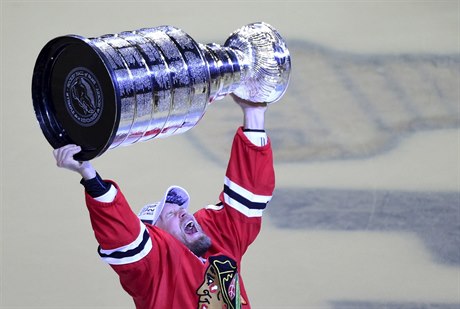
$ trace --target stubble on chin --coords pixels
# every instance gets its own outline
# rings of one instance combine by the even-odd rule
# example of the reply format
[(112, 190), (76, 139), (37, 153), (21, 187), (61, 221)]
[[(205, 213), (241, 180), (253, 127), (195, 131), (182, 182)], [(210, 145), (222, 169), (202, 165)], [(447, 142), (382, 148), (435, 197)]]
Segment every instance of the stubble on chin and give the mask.
[(211, 245), (211, 240), (207, 235), (203, 234), (201, 236), (192, 242), (188, 244), (187, 245), (187, 246), (195, 255), (200, 256), (204, 255)]

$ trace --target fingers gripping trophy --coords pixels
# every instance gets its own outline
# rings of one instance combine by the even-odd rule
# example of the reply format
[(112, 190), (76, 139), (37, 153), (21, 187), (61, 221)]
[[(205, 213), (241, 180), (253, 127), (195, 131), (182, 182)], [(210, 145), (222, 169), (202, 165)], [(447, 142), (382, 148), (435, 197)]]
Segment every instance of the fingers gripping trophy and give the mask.
[(285, 42), (276, 29), (266, 23), (260, 22), (244, 26), (231, 34), (222, 46), (214, 43), (204, 45), (196, 42), (186, 33), (180, 29), (170, 26), (147, 28), (90, 38), (73, 35), (58, 37), (48, 42), (39, 53), (34, 69), (32, 83), (32, 95), (35, 114), (44, 135), (54, 149), (69, 144), (81, 145), (82, 151), (74, 157), (79, 160), (89, 160), (99, 156), (109, 149), (182, 133), (194, 127), (201, 119), (210, 103), (232, 93), (240, 98), (253, 102), (273, 103), (279, 100), (286, 91), (289, 81), (291, 66), (290, 55)]

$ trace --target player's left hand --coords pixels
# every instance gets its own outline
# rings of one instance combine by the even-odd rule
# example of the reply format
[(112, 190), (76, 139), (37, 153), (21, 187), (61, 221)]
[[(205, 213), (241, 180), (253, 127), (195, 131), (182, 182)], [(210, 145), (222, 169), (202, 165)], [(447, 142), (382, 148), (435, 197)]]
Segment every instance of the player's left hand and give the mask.
[(235, 102), (242, 108), (244, 116), (244, 128), (247, 129), (260, 130), (264, 130), (265, 113), (267, 109), (267, 103), (256, 103), (246, 100), (242, 99), (232, 93), (231, 96)]
[(264, 110), (266, 110), (268, 105), (266, 104), (268, 103), (260, 102), (254, 102), (247, 100), (243, 99), (232, 93), (230, 93), (230, 95), (236, 104), (237, 103), (243, 110), (247, 108), (254, 108)]

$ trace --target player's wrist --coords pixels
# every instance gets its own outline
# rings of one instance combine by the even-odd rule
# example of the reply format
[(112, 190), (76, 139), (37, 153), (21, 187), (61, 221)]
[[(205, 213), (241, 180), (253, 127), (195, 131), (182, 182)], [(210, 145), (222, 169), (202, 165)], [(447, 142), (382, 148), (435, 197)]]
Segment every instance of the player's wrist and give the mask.
[(87, 179), (83, 178), (80, 182), (85, 188), (85, 190), (88, 194), (94, 198), (96, 198), (102, 196), (107, 193), (110, 189), (111, 188), (111, 184), (109, 182), (105, 182), (98, 173), (95, 173), (94, 177)]
[(265, 117), (266, 107), (260, 106), (262, 107), (253, 107), (244, 109), (244, 129), (257, 130), (264, 130), (265, 128)]
[(85, 166), (80, 168), (78, 171), (81, 176), (84, 180), (89, 180), (95, 178), (97, 174), (96, 170), (90, 165), (91, 166)]

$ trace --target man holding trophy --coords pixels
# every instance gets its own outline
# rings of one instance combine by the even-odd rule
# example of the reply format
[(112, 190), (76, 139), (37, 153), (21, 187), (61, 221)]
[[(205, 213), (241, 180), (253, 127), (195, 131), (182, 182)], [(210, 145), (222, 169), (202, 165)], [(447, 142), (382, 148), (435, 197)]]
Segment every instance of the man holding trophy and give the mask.
[[(85, 189), (85, 198), (95, 236), (99, 244), (98, 253), (116, 272), (125, 291), (132, 297), (137, 308), (251, 308), (241, 274), (241, 263), (243, 255), (260, 231), (263, 211), (272, 197), (275, 181), (271, 144), (264, 127), (267, 104), (277, 101), (284, 93), (288, 85), (290, 69), (290, 56), (285, 44), (275, 29), (265, 23), (255, 23), (242, 28), (233, 34), (222, 47), (216, 44), (200, 45), (179, 29), (171, 27), (147, 29), (89, 40), (73, 36), (53, 40), (44, 49), (38, 59), (34, 73), (33, 88), (34, 107), (44, 135), (53, 147), (57, 166), (76, 172), (82, 177), (81, 183)], [(144, 206), (138, 214), (134, 213), (116, 181), (102, 179), (89, 161), (109, 149), (150, 139), (184, 132), (193, 127), (201, 118), (208, 104), (229, 94), (243, 111), (243, 124), (236, 131), (224, 180), (224, 185), (217, 204), (206, 207), (193, 214), (188, 213), (189, 195), (185, 189), (178, 186), (169, 187), (160, 201)], [(75, 63), (74, 54), (86, 51), (91, 61), (81, 57), (83, 63)], [(87, 137), (95, 132), (102, 132), (103, 138)]]
[[(122, 286), (133, 298), (137, 308), (240, 308), (249, 303), (240, 273), (240, 264), (243, 254), (256, 237), (260, 229), (262, 212), (272, 195), (274, 188), (274, 173), (270, 143), (264, 131), (264, 116), (266, 105), (251, 105), (236, 99), (244, 111), (244, 126), (237, 131), (233, 144), (231, 155), (219, 204), (200, 210), (193, 216), (187, 212), (188, 194), (183, 188), (171, 187), (160, 202), (147, 206), (136, 216), (124, 198), (117, 184), (102, 180), (88, 161), (80, 162), (72, 158), (82, 149), (75, 145), (68, 145), (54, 151), (58, 166), (78, 172), (83, 178), (82, 182), (86, 190), (86, 199), (94, 232), (100, 245), (99, 254), (119, 275)], [(220, 256), (219, 269), (211, 269), (207, 259), (213, 256)], [(224, 272), (228, 275), (219, 281), (218, 272)]]

